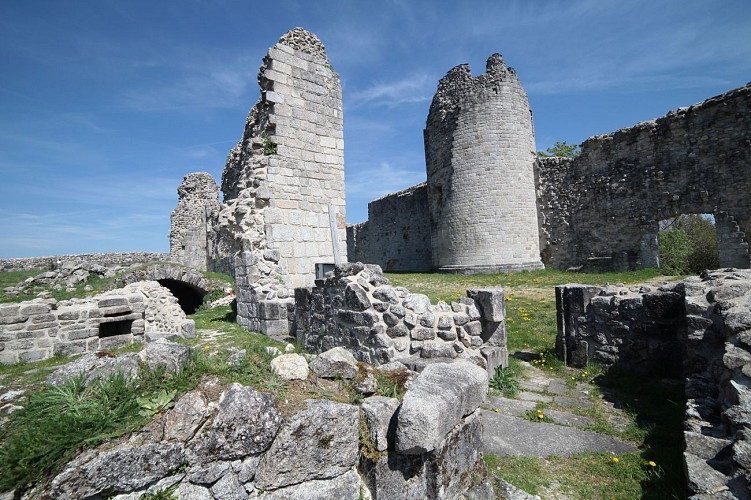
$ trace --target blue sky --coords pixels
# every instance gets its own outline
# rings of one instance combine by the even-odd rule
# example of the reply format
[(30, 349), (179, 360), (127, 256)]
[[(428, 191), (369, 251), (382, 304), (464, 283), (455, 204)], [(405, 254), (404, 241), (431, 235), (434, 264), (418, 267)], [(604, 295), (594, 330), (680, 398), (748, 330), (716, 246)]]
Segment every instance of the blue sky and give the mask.
[(483, 72), (488, 55), (499, 51), (509, 66), (515, 67), (528, 94), (534, 115), (538, 149), (545, 149), (559, 139), (578, 144), (592, 135), (612, 132), (743, 85), (751, 79), (751, 3), (747, 0), (546, 0), (454, 2), (381, 0), (375, 1), (45, 0), (6, 0), (0, 3), (0, 258), (87, 252), (168, 251), (169, 216), (177, 202), (176, 188), (188, 172), (209, 171), (219, 182), (227, 154), (242, 134), (245, 117), (259, 95), (256, 77), (263, 56), (284, 32), (299, 25), (317, 34), (326, 46), (331, 63), (341, 77), (344, 99), (347, 218), (350, 223), (367, 219), (367, 201), (425, 180), (422, 134), (430, 101), (440, 78), (455, 65), (469, 63), (475, 75)]

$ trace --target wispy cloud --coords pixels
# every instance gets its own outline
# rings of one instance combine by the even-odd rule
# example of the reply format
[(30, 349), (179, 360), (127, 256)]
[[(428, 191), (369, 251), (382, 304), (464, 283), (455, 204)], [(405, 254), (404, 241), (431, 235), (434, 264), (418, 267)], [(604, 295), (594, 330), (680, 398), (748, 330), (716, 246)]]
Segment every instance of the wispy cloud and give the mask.
[(348, 201), (365, 198), (369, 201), (387, 194), (393, 192), (408, 188), (425, 180), (425, 172), (424, 167), (411, 168), (395, 166), (386, 162), (371, 167), (361, 166), (353, 170), (346, 178), (346, 193)]
[(377, 83), (363, 89), (351, 91), (347, 103), (354, 108), (364, 105), (394, 107), (407, 103), (418, 103), (430, 100), (435, 90), (436, 82), (425, 73), (415, 73), (397, 81)]

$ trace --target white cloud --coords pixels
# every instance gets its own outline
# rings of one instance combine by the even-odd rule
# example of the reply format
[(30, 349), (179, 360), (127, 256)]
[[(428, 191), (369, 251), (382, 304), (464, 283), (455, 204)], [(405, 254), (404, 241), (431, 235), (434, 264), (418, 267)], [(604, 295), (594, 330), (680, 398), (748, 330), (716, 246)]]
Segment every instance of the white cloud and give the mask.
[(397, 81), (374, 84), (366, 88), (352, 91), (346, 101), (354, 108), (364, 105), (394, 107), (407, 103), (425, 102), (431, 100), (437, 83), (425, 73), (416, 73)]

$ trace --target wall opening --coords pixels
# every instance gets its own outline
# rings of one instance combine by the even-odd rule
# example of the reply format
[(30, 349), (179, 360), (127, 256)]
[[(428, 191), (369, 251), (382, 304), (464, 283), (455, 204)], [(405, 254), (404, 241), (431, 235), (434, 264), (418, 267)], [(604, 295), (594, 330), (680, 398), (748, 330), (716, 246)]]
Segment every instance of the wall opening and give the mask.
[(673, 274), (697, 274), (707, 269), (715, 269), (720, 267), (718, 247), (718, 234), (714, 214), (679, 214), (659, 221), (659, 256), (658, 263), (660, 268)]
[(132, 328), (133, 320), (123, 320), (119, 321), (113, 321), (100, 323), (98, 336), (101, 338), (131, 334)]
[(187, 314), (193, 314), (203, 302), (203, 298), (207, 292), (187, 283), (181, 281), (170, 279), (159, 279), (158, 282), (163, 286), (169, 289), (178, 302), (182, 310)]

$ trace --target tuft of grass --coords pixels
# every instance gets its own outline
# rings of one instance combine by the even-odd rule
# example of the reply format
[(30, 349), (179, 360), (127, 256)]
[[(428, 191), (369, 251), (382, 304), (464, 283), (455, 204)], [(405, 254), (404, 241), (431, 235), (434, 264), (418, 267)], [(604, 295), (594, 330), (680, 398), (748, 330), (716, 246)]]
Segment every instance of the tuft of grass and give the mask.
[(555, 423), (550, 417), (545, 414), (544, 410), (545, 406), (541, 403), (537, 403), (535, 410), (529, 410), (524, 413), (522, 417), (530, 421), (540, 423)]
[(377, 371), (376, 375), (378, 388), (376, 394), (387, 397), (395, 398), (401, 400), (406, 392), (406, 384), (409, 379), (410, 374), (408, 370), (404, 369), (398, 369), (400, 370), (384, 371)]
[(40, 392), (30, 394), (24, 407), (11, 415), (7, 424), (0, 432), (0, 492), (21, 488), (34, 482), (58, 468), (72, 458), (80, 448), (95, 445), (141, 427), (149, 419), (139, 414), (140, 407), (136, 399), (137, 384), (126, 379), (121, 372), (109, 378), (84, 386), (82, 377), (73, 378), (60, 386), (50, 386)]
[(519, 380), (523, 371), (523, 367), (516, 358), (510, 358), (508, 367), (504, 368), (500, 367), (497, 368), (494, 375), (489, 381), (490, 388), (501, 393), (501, 395), (507, 398), (513, 398), (517, 396), (521, 388)]

